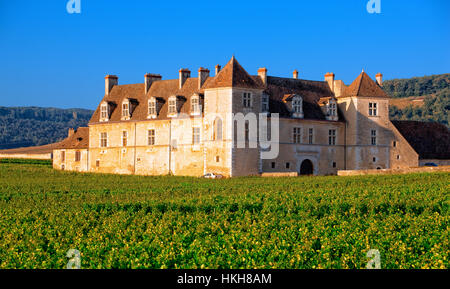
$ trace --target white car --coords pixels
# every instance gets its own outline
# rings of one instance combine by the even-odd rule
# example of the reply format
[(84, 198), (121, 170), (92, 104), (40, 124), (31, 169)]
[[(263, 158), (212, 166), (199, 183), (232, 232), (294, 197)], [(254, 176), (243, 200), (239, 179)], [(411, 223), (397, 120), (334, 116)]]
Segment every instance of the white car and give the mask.
[(223, 176), (219, 174), (212, 173), (208, 173), (202, 176), (204, 178), (214, 179), (218, 179), (223, 178)]

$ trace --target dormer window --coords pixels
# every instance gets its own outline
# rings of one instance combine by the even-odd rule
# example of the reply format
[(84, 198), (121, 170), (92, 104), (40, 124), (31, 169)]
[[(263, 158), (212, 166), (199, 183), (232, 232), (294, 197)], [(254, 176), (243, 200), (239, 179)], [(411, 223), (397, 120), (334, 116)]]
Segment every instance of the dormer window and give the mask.
[(336, 101), (334, 99), (330, 99), (327, 104), (327, 117), (326, 115), (327, 120), (337, 121), (338, 120), (337, 105)]
[(156, 98), (152, 97), (148, 102), (148, 114), (149, 118), (156, 118), (157, 114), (157, 105)]
[(168, 109), (169, 115), (172, 115), (177, 114), (177, 101), (176, 97), (170, 97), (168, 101), (168, 105), (169, 105)]
[(122, 118), (124, 119), (128, 119), (130, 117), (130, 113), (129, 106), (130, 105), (128, 101), (126, 101), (122, 103)]
[(303, 113), (303, 102), (302, 97), (298, 96), (294, 96), (292, 100), (292, 109), (293, 117), (298, 118), (303, 118), (304, 114)]
[(107, 103), (105, 102), (106, 103), (102, 103), (100, 107), (100, 121), (108, 121), (109, 119), (109, 107)]
[(191, 99), (191, 114), (193, 115), (197, 115), (201, 113), (200, 99), (198, 95), (193, 95)]
[(262, 94), (261, 103), (261, 108), (262, 112), (269, 112), (269, 95), (268, 95), (265, 93)]

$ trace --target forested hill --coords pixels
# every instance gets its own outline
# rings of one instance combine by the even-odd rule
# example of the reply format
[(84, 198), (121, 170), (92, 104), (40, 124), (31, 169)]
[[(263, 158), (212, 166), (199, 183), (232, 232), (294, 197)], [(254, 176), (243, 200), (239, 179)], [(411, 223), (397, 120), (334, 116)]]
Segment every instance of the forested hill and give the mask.
[(435, 75), (422, 77), (416, 77), (408, 79), (398, 79), (388, 80), (383, 82), (383, 89), (392, 97), (390, 109), (390, 118), (396, 120), (434, 121), (445, 125), (450, 128), (450, 74)]
[(64, 109), (52, 108), (30, 107), (0, 107), (0, 149), (4, 149), (42, 145), (56, 142), (66, 138), (69, 128), (77, 128), (81, 126), (86, 126), (94, 111), (83, 109)]

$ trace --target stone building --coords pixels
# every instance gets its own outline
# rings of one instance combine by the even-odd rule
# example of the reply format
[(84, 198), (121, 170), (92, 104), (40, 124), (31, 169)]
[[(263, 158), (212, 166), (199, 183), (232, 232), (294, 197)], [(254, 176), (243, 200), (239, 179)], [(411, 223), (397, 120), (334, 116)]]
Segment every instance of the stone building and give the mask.
[[(199, 68), (197, 78), (192, 77), (188, 69), (180, 69), (178, 79), (164, 80), (157, 74), (146, 74), (144, 83), (119, 85), (117, 76), (108, 75), (105, 79), (105, 94), (93, 115), (87, 128), (80, 128), (69, 136), (54, 152), (54, 168), (59, 169), (107, 173), (151, 175), (175, 175), (198, 176), (211, 172), (230, 177), (237, 176), (257, 175), (266, 172), (296, 172), (300, 174), (328, 175), (336, 174), (338, 170), (401, 168), (419, 166), (418, 154), (389, 119), (389, 98), (381, 88), (383, 75), (377, 74), (375, 82), (363, 71), (348, 87), (340, 80), (335, 80), (334, 73), (326, 73), (324, 82), (299, 79), (297, 70), (291, 78), (267, 76), (267, 68), (258, 69), (257, 75), (249, 75), (234, 57), (222, 68), (217, 64), (214, 77), (207, 68)], [(277, 148), (278, 152), (272, 159), (261, 157), (268, 148), (260, 146), (261, 126), (267, 126), (268, 135), (272, 137), (273, 121), (277, 115), (279, 119)], [(255, 128), (251, 115), (267, 117), (268, 123), (258, 121)], [(242, 147), (235, 145), (241, 133), (246, 145)]]

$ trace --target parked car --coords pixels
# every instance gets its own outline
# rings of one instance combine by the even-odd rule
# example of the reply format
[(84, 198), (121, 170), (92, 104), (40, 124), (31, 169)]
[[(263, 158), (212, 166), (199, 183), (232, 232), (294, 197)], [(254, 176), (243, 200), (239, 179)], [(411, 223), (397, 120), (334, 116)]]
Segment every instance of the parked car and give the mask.
[(215, 179), (219, 179), (223, 178), (223, 176), (219, 174), (212, 173), (208, 173), (202, 176), (204, 178)]
[(435, 163), (431, 162), (427, 163), (425, 163), (424, 166), (429, 167), (435, 167), (439, 166)]

